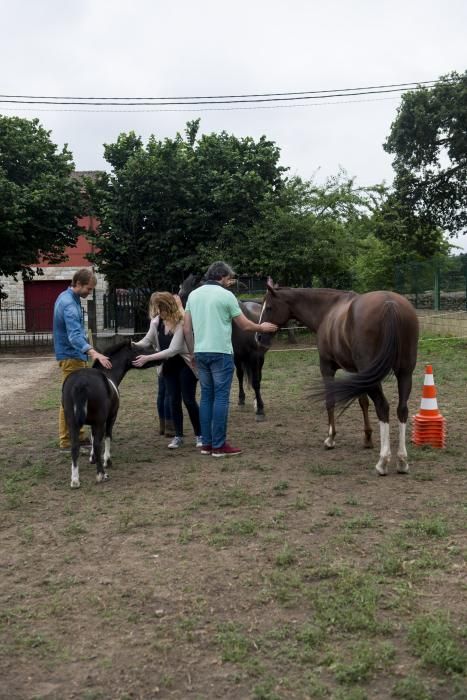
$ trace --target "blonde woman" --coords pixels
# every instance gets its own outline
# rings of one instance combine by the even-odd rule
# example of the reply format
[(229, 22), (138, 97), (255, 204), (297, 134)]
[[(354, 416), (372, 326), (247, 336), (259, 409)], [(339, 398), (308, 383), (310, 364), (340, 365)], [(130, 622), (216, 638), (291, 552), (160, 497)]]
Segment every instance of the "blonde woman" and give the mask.
[(186, 407), (195, 435), (197, 448), (202, 444), (198, 405), (196, 401), (196, 392), (197, 378), (191, 367), (191, 358), (184, 339), (183, 322), (183, 308), (179, 297), (168, 292), (156, 292), (151, 295), (149, 306), (149, 311), (152, 319), (149, 330), (145, 337), (134, 346), (145, 348), (153, 347), (157, 352), (149, 355), (139, 355), (133, 362), (134, 367), (141, 367), (150, 360), (162, 360), (162, 372), (169, 397), (173, 422), (175, 429), (175, 436), (168, 446), (171, 450), (183, 446), (183, 422), (182, 399)]

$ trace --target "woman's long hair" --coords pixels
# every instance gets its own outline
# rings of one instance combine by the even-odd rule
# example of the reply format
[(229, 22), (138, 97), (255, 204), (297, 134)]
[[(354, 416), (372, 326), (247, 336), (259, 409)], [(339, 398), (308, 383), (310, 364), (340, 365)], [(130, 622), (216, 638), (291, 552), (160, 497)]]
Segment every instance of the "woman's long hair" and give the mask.
[(151, 319), (158, 315), (171, 322), (174, 326), (183, 320), (183, 312), (180, 310), (174, 297), (170, 292), (156, 292), (151, 295), (149, 302), (149, 314)]

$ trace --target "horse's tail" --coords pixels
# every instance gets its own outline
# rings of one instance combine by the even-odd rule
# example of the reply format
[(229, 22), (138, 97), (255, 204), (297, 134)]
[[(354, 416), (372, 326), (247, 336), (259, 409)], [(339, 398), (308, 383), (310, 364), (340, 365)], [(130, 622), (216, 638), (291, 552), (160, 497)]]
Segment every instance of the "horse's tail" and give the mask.
[(248, 386), (252, 387), (253, 381), (253, 362), (256, 362), (256, 357), (252, 354), (246, 357), (242, 358), (241, 361), (242, 368), (247, 379)]
[(386, 300), (383, 311), (383, 315), (381, 319), (382, 335), (379, 350), (369, 366), (363, 370), (355, 373), (350, 373), (329, 383), (329, 390), (333, 393), (336, 404), (344, 404), (344, 409), (355, 399), (375, 387), (396, 369), (399, 367), (401, 358), (401, 329), (399, 312), (396, 303)]
[(77, 425), (78, 425), (79, 429), (85, 424), (87, 416), (87, 412), (88, 394), (86, 386), (82, 382), (77, 382), (73, 387), (71, 394), (71, 398), (73, 414)]

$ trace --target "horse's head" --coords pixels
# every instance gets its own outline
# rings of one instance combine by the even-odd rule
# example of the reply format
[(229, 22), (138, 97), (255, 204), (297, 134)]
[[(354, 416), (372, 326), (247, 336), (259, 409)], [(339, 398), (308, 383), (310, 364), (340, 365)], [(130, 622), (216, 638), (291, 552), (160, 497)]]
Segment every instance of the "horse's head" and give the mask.
[(183, 307), (185, 307), (189, 294), (195, 289), (201, 285), (203, 276), (191, 273), (181, 284), (179, 289), (178, 294), (182, 302)]
[(146, 369), (154, 367), (162, 364), (162, 360), (151, 360), (147, 362), (141, 367), (137, 367), (132, 363), (138, 356), (143, 355), (149, 355), (154, 354), (154, 349), (150, 348), (141, 348), (135, 345), (131, 340), (127, 353), (125, 354), (125, 358), (126, 372), (130, 369)]
[[(264, 300), (260, 319), (260, 323), (268, 321), (275, 324), (280, 327), (286, 324), (290, 318), (290, 312), (288, 304), (281, 294), (280, 290), (275, 286), (271, 286), (268, 281), (266, 294)], [(259, 333), (257, 336), (257, 342), (262, 346), (266, 348), (270, 346), (272, 338), (272, 334)]]

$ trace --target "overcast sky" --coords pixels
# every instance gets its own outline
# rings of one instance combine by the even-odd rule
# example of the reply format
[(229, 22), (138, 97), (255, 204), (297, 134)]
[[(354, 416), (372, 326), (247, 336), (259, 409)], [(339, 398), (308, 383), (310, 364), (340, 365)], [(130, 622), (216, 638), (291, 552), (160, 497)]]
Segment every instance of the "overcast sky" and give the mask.
[[(106, 97), (151, 97), (216, 95), (327, 90), (432, 80), (454, 70), (464, 72), (467, 62), (467, 0), (305, 0), (164, 0), (78, 0), (0, 0), (1, 22), (0, 36), (1, 94)], [(282, 164), (290, 168), (290, 173), (320, 181), (344, 168), (361, 186), (392, 180), (391, 158), (382, 148), (400, 102), (400, 96), (380, 96), (341, 99), (325, 104), (281, 108), (202, 111), (168, 111), (162, 112), (40, 111), (66, 108), (0, 105), (0, 113), (31, 118), (37, 116), (59, 146), (68, 143), (78, 171), (107, 168), (103, 155), (103, 143), (113, 143), (121, 132), (133, 130), (146, 140), (151, 133), (162, 139), (183, 131), (187, 120), (201, 117), (201, 133), (225, 130), (239, 137), (265, 135), (281, 148)]]

